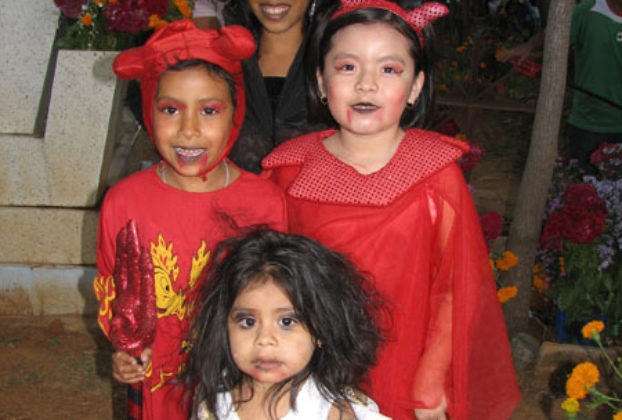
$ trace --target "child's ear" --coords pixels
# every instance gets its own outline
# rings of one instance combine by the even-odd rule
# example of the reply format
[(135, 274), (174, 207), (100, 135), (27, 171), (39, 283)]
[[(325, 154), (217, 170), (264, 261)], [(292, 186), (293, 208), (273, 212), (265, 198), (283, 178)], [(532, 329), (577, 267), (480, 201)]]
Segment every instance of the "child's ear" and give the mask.
[(425, 80), (425, 75), (423, 71), (419, 71), (414, 81), (410, 96), (409, 97), (407, 102), (411, 104), (414, 104), (419, 95), (420, 94), (424, 84)]
[(319, 68), (316, 71), (316, 76), (319, 90), (322, 97), (326, 97), (326, 93), (324, 87), (324, 83), (322, 74)]

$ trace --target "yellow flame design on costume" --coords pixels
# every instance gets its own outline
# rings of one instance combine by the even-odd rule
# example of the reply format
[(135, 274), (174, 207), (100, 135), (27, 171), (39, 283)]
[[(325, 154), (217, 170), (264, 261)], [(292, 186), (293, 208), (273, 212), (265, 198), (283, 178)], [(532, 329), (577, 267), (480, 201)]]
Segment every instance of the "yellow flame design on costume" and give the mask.
[(156, 306), (159, 310), (158, 314), (158, 318), (175, 315), (181, 320), (184, 318), (186, 312), (185, 303), (185, 297), (183, 291), (176, 291), (173, 286), (177, 281), (179, 273), (179, 267), (177, 264), (177, 256), (173, 254), (173, 246), (171, 242), (168, 246), (161, 233), (158, 236), (158, 244), (151, 243), (151, 254), (154, 267), (155, 292), (156, 296)]
[(192, 259), (192, 265), (190, 275), (189, 288), (193, 289), (197, 281), (201, 275), (209, 260), (210, 254), (209, 250), (206, 251), (207, 246), (205, 241), (201, 241), (201, 245), (197, 252)]
[(107, 319), (108, 323), (112, 320), (112, 314), (111, 303), (116, 297), (116, 291), (113, 275), (107, 276), (97, 275), (93, 282), (93, 286), (96, 297), (100, 304), (98, 323), (101, 329), (107, 334), (108, 334), (107, 328), (103, 325), (101, 317)]
[(165, 385), (165, 383), (173, 377), (174, 377), (181, 373), (181, 365), (176, 371), (172, 372), (166, 372), (162, 370), (159, 371), (159, 381), (157, 384), (150, 388), (150, 391), (153, 392)]

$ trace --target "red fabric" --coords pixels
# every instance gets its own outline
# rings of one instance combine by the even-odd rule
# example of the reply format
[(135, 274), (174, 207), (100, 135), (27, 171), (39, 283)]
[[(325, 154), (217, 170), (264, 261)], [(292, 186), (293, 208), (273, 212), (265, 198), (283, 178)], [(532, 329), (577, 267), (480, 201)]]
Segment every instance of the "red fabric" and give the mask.
[[(318, 133), (293, 140), (280, 146), (264, 160), (265, 176), (277, 182), (287, 193), (290, 232), (307, 235), (347, 255), (363, 270), (370, 274), (391, 308), (393, 318), (384, 325), (388, 332), (388, 341), (382, 349), (366, 390), (379, 405), (382, 413), (397, 420), (414, 419), (413, 408), (436, 407), (445, 394), (454, 419), (500, 420), (509, 418), (520, 397), (512, 363), (506, 331), (477, 214), (464, 179), (455, 161), (462, 154), (455, 141), (439, 135), (410, 129), (391, 162), (375, 174), (363, 175), (333, 157), (320, 142), (333, 132)], [(381, 180), (385, 184), (383, 194), (367, 189)], [(327, 191), (325, 180), (316, 180), (317, 173), (327, 178), (334, 187)], [(309, 192), (300, 186), (310, 186)]]
[(100, 304), (99, 324), (108, 336), (112, 314), (110, 304), (115, 297), (114, 281), (113, 277), (117, 235), (130, 219), (135, 219), (142, 245), (149, 249), (154, 267), (157, 316), (155, 340), (152, 345), (152, 362), (143, 385), (143, 419), (188, 419), (188, 402), (183, 399), (184, 389), (170, 382), (181, 370), (187, 354), (188, 330), (194, 304), (193, 297), (202, 279), (205, 268), (209, 263), (210, 252), (219, 241), (236, 234), (225, 216), (231, 217), (240, 228), (258, 224), (267, 224), (278, 230), (286, 230), (285, 200), (281, 191), (271, 183), (245, 171), (227, 188), (207, 193), (190, 193), (165, 185), (152, 168), (134, 174), (118, 183), (107, 193), (101, 210), (97, 248), (97, 266), (99, 272), (94, 282), (94, 288)]
[(218, 65), (233, 77), (236, 90), (236, 108), (227, 145), (220, 159), (216, 160), (205, 172), (206, 173), (217, 165), (227, 155), (237, 138), (244, 119), (245, 107), (245, 96), (241, 60), (251, 57), (255, 49), (255, 42), (251, 33), (243, 27), (236, 25), (225, 27), (219, 30), (199, 30), (191, 20), (177, 20), (156, 31), (143, 46), (123, 51), (114, 59), (113, 68), (118, 77), (128, 80), (139, 79), (141, 88), (143, 116), (144, 122), (151, 139), (153, 139), (153, 110), (157, 86), (160, 76), (165, 70), (181, 61), (199, 59)]

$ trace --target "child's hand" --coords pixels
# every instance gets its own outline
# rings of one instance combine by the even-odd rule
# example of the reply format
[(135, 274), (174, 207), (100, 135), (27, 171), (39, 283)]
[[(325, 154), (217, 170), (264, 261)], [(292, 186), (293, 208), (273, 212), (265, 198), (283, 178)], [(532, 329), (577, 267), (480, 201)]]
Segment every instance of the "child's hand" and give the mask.
[(151, 349), (147, 348), (142, 353), (140, 358), (142, 363), (141, 365), (136, 359), (126, 352), (122, 351), (116, 352), (112, 355), (113, 365), (113, 378), (118, 381), (126, 384), (139, 382), (144, 380), (146, 367), (151, 363)]
[(431, 409), (414, 409), (415, 417), (418, 420), (447, 420), (448, 418), (446, 414), (447, 406), (446, 401), (444, 396), (441, 401), (440, 405), (435, 408)]

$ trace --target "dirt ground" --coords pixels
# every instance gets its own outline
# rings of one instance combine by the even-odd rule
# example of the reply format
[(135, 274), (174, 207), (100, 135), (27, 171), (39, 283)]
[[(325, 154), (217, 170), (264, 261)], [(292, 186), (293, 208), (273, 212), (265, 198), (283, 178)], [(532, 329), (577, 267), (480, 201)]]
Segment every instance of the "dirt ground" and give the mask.
[[(125, 388), (111, 380), (110, 363), (112, 348), (98, 329), (94, 317), (66, 316), (0, 317), (0, 420), (51, 419), (125, 419)], [(477, 123), (471, 139), (481, 144), (485, 151), (483, 159), (469, 177), (479, 211), (496, 210), (506, 218), (510, 217), (530, 137), (531, 115), (518, 113), (482, 111), (474, 116), (478, 122), (492, 120), (492, 124)], [(561, 398), (553, 393), (549, 386), (551, 375), (559, 363), (549, 362), (545, 365), (534, 365), (518, 374), (524, 399), (513, 416), (512, 420), (564, 419), (559, 409)], [(465, 113), (456, 112), (456, 122), (465, 123)], [(556, 349), (563, 356), (564, 350)]]

